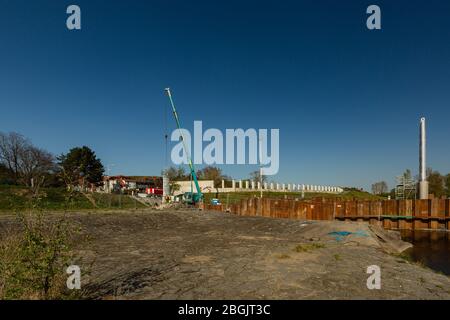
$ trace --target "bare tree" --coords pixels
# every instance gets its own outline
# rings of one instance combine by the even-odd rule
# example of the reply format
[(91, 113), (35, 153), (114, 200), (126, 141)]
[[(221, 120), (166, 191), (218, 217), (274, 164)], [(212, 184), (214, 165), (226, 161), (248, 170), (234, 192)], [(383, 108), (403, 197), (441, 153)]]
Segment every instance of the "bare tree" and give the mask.
[(262, 175), (262, 182), (260, 179), (260, 170), (255, 170), (257, 171), (254, 171), (249, 174), (251, 182), (252, 181), (260, 182), (264, 183), (267, 182), (267, 176)]
[(372, 185), (372, 193), (378, 195), (383, 194), (388, 192), (388, 186), (386, 182), (384, 181), (379, 181), (381, 182), (377, 182), (373, 184)]
[(23, 136), (15, 132), (13, 132), (6, 134), (0, 132), (0, 160), (13, 174), (13, 178), (16, 184), (19, 182), (19, 176), (21, 156), (31, 143), (30, 141)]
[(13, 175), (14, 183), (21, 183), (38, 189), (44, 182), (47, 175), (56, 169), (53, 155), (42, 149), (33, 146), (30, 140), (19, 134), (14, 132), (6, 134), (0, 132), (0, 161)]
[(42, 149), (33, 146), (29, 146), (23, 153), (21, 157), (19, 173), (20, 171), (20, 182), (28, 186), (39, 188), (45, 181), (46, 176), (57, 169), (55, 164), (53, 155), (46, 151)]

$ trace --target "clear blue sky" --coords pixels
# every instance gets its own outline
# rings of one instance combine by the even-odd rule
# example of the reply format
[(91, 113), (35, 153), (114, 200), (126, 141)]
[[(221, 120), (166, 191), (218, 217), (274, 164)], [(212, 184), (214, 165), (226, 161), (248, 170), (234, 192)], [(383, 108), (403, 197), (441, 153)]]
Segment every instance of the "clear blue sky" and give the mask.
[[(373, 181), (386, 180), (391, 188), (395, 177), (408, 167), (418, 173), (418, 123), (421, 115), (428, 119), (428, 164), (442, 173), (450, 173), (450, 107), (450, 1), (293, 1), (198, 0), (194, 1), (132, 1), (58, 0), (48, 1), (0, 0), (0, 131), (17, 131), (32, 139), (33, 143), (58, 155), (75, 146), (87, 145), (94, 149), (105, 164), (114, 164), (112, 174), (157, 175), (164, 165), (164, 109), (169, 106), (162, 90), (167, 86), (172, 87), (183, 125), (192, 130), (193, 120), (201, 120), (207, 128), (280, 128), (280, 172), (274, 179), (283, 182), (359, 186), (368, 188)], [(366, 27), (366, 7), (377, 3), (382, 9), (382, 31), (369, 31)], [(82, 9), (82, 31), (66, 30), (66, 7), (77, 3)], [(251, 166), (223, 166), (224, 172), (237, 178), (245, 177), (255, 168)], [(170, 128), (174, 129), (174, 120), (168, 117)]]

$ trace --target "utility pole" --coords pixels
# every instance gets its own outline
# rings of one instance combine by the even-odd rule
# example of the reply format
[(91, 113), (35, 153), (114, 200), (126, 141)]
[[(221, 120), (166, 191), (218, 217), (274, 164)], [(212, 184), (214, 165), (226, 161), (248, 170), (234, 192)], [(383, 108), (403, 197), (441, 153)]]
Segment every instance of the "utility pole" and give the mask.
[(261, 137), (259, 137), (259, 153), (260, 171), (260, 197), (262, 200), (263, 196), (263, 177), (262, 170), (263, 172), (262, 163), (262, 152), (261, 145), (262, 147)]

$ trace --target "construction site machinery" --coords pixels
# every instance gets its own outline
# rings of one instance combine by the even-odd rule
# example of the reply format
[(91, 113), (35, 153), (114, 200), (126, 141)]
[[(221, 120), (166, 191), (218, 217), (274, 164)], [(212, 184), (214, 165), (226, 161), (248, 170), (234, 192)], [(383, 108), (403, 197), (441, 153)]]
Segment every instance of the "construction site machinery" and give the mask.
[(180, 122), (178, 116), (172, 97), (171, 93), (170, 88), (166, 88), (165, 91), (170, 101), (172, 112), (176, 122), (177, 128), (179, 132), (180, 138), (182, 141), (190, 171), (190, 175), (195, 185), (196, 193), (192, 192), (194, 191), (184, 193), (183, 198), (183, 202), (190, 204), (195, 204), (203, 201), (203, 195), (200, 188), (193, 163), (188, 150), (186, 144), (184, 137), (182, 133)]

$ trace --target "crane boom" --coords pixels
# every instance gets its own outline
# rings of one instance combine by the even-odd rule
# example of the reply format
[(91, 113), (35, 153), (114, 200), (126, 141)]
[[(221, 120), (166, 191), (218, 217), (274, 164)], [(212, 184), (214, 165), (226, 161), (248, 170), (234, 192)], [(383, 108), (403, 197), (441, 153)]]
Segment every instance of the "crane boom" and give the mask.
[(170, 88), (166, 88), (165, 91), (166, 93), (169, 98), (172, 110), (176, 123), (183, 145), (184, 149), (186, 153), (187, 161), (190, 169), (190, 173), (194, 181), (195, 186), (197, 191), (197, 199), (194, 199), (194, 202), (198, 202), (197, 201), (202, 199), (203, 195), (201, 191), (195, 171), (195, 169), (185, 142), (183, 134), (182, 134), (180, 122), (178, 116), (172, 97), (171, 93)]

